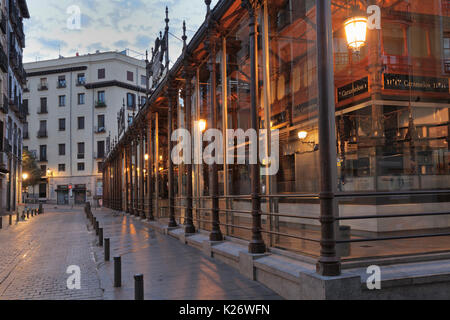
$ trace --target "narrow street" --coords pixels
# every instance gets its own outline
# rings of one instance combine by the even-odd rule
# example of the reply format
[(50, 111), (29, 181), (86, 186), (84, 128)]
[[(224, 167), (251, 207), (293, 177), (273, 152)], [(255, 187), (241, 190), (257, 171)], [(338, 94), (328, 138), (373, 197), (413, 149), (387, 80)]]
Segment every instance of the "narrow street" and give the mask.
[[(16, 224), (15, 218), (12, 226), (8, 226), (5, 217), (0, 236), (0, 240), (4, 245), (0, 250), (0, 299), (58, 299), (134, 299), (134, 285), (133, 274), (144, 273), (145, 298), (157, 300), (164, 299), (280, 299), (277, 295), (260, 284), (245, 278), (232, 268), (221, 262), (210, 259), (197, 250), (169, 237), (154, 232), (139, 220), (122, 214), (114, 214), (108, 210), (93, 210), (104, 230), (104, 237), (111, 237), (111, 262), (103, 262), (103, 248), (97, 246), (97, 239), (93, 230), (89, 227), (82, 208), (54, 208), (46, 206), (44, 215), (34, 216), (27, 221)], [(70, 274), (66, 273), (68, 266), (79, 266), (81, 273), (81, 289), (68, 290), (67, 283)], [(113, 288), (113, 265), (112, 258), (116, 255), (122, 256), (122, 288)]]

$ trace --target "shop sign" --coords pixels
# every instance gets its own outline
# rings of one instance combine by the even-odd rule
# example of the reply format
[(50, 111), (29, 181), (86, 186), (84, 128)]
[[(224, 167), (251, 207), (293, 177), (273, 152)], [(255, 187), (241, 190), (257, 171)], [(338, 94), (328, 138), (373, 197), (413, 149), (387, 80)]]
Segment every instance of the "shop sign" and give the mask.
[(338, 101), (339, 102), (368, 92), (368, 77), (363, 78), (352, 83), (337, 89)]
[(449, 78), (439, 78), (420, 76), (414, 76), (399, 74), (384, 74), (384, 89), (397, 90), (407, 90), (427, 92), (445, 93), (449, 92)]

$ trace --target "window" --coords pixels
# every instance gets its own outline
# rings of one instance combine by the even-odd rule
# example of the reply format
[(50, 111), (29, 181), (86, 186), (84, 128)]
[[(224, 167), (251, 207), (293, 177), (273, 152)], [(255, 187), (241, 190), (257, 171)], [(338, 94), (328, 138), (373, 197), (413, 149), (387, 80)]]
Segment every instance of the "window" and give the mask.
[(103, 167), (103, 162), (97, 162), (97, 171), (98, 173), (102, 173)]
[(85, 169), (85, 164), (83, 163), (78, 163), (77, 167), (78, 171), (84, 171)]
[(85, 94), (83, 93), (79, 93), (78, 96), (78, 105), (84, 105), (85, 103)]
[(127, 80), (129, 81), (133, 81), (134, 76), (133, 73), (134, 72), (127, 71)]
[(41, 77), (40, 82), (38, 86), (38, 90), (42, 91), (43, 90), (48, 90), (47, 79), (48, 78), (42, 78)]
[(41, 99), (40, 97), (40, 111), (39, 113), (43, 114), (48, 112), (47, 107), (47, 99), (46, 97), (42, 97)]
[(39, 186), (39, 197), (42, 198), (46, 198), (47, 196), (47, 184), (45, 183), (40, 183)]
[(102, 159), (100, 158), (104, 158), (105, 154), (105, 142), (103, 141), (97, 141), (97, 158)]
[(39, 156), (40, 161), (47, 161), (47, 146), (45, 145), (40, 145), (40, 154), (39, 152), (40, 158)]
[(59, 105), (59, 107), (64, 107), (66, 104), (66, 96), (64, 95), (62, 95), (58, 97)]
[(78, 159), (84, 159), (85, 155), (84, 156), (85, 152), (85, 146), (84, 142), (80, 142), (82, 143), (78, 143), (77, 148), (78, 146)]
[(58, 171), (61, 172), (65, 172), (66, 171), (65, 166), (65, 164), (59, 164), (58, 167)]
[(83, 73), (81, 73), (77, 75), (77, 85), (84, 85), (86, 82), (85, 74)]
[(61, 118), (60, 120), (59, 118), (59, 131), (65, 131), (66, 127), (66, 120), (65, 118)]
[(98, 79), (105, 79), (106, 75), (105, 77), (105, 69), (98, 69)]
[(59, 155), (62, 156), (66, 155), (65, 144), (59, 144), (58, 147), (59, 151)]
[(47, 137), (47, 121), (45, 120), (41, 120), (40, 123), (39, 128), (38, 137)]
[(65, 76), (60, 76), (58, 77), (57, 88), (66, 88), (66, 80)]
[(81, 130), (85, 129), (85, 118), (83, 117), (78, 117), (78, 130)]
[(140, 97), (140, 105), (141, 107), (145, 105), (146, 103), (146, 98), (147, 97), (144, 96)]
[(141, 86), (146, 86), (147, 82), (147, 79), (145, 75), (141, 75)]
[(96, 131), (100, 132), (104, 132), (105, 128), (105, 115), (98, 115), (97, 118), (97, 126), (98, 130)]
[(127, 93), (127, 108), (129, 109), (133, 109), (135, 108), (136, 98), (135, 94), (131, 93)]
[(98, 102), (106, 103), (105, 102), (105, 91), (98, 91), (97, 96), (98, 94)]

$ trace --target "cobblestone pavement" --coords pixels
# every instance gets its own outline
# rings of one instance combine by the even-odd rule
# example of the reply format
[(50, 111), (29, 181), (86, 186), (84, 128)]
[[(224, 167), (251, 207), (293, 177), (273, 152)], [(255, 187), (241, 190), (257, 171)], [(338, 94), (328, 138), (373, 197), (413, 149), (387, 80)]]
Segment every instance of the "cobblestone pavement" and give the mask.
[[(138, 219), (124, 214), (114, 214), (108, 210), (92, 210), (104, 231), (104, 237), (111, 238), (111, 261), (105, 263), (103, 249), (98, 246), (95, 255), (99, 262), (99, 267), (105, 299), (134, 299), (134, 274), (143, 274), (145, 299), (154, 300), (170, 299), (175, 300), (222, 300), (226, 299), (251, 300), (281, 299), (274, 292), (260, 284), (246, 278), (233, 268), (217, 260), (209, 258), (197, 249), (183, 244), (179, 241), (169, 236), (163, 235), (152, 230)], [(121, 255), (122, 265), (122, 288), (112, 288), (113, 280), (113, 257)]]
[[(172, 238), (155, 232), (139, 220), (123, 214), (115, 214), (105, 209), (93, 210), (104, 230), (104, 237), (111, 237), (111, 260), (116, 255), (122, 255), (122, 288), (113, 288), (113, 261), (104, 263), (103, 248), (97, 246), (95, 233), (89, 225), (82, 208), (55, 208), (47, 206), (43, 215), (32, 217), (27, 221), (16, 223), (15, 218), (12, 226), (8, 226), (8, 218), (3, 217), (3, 228), (0, 233), (0, 300), (27, 299), (39, 300), (130, 299), (134, 299), (134, 274), (143, 272), (145, 285), (145, 298), (157, 300), (170, 299), (281, 299), (275, 293), (258, 283), (241, 276), (238, 271), (219, 261), (206, 257), (197, 249), (187, 246)], [(67, 289), (67, 280), (70, 275), (65, 272), (70, 265), (79, 265), (81, 272), (81, 290), (71, 290)]]
[[(93, 255), (93, 235), (88, 231), (85, 217), (82, 208), (66, 209), (56, 209), (45, 208), (45, 214), (33, 217), (28, 221), (16, 223), (15, 218), (12, 226), (7, 225), (8, 219), (3, 219), (3, 228), (0, 232), (0, 299), (31, 299), (36, 300), (49, 299), (53, 300), (74, 299), (102, 299), (103, 295)], [(67, 280), (70, 275), (66, 273), (67, 267), (71, 265), (78, 265), (81, 270), (81, 290), (67, 290)]]

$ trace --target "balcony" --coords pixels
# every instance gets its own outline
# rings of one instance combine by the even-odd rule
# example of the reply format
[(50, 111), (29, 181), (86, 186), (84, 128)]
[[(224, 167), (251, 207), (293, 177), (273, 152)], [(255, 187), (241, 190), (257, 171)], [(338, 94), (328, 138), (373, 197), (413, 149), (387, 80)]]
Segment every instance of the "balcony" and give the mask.
[(12, 151), (12, 147), (10, 142), (9, 139), (5, 138), (3, 144), (3, 151), (7, 153), (13, 152)]
[(77, 159), (80, 160), (85, 159), (85, 154), (83, 153), (78, 153), (77, 155)]
[(37, 112), (38, 115), (44, 114), (48, 114), (48, 110), (46, 106), (44, 107), (41, 106), (41, 107)]
[(37, 138), (47, 138), (48, 136), (47, 130), (39, 130), (37, 134)]
[(127, 104), (127, 110), (131, 111), (135, 111), (136, 109), (136, 103), (131, 103), (133, 104)]
[(1, 13), (1, 17), (0, 28), (3, 34), (6, 34), (7, 32), (7, 18), (3, 10)]
[(18, 98), (18, 97), (13, 98), (15, 99), (11, 99), (9, 100), (9, 104), (10, 110), (16, 113), (19, 113), (20, 111), (20, 102)]
[(66, 81), (65, 80), (63, 81), (58, 81), (57, 84), (57, 89), (62, 89), (67, 87)]
[(8, 71), (8, 58), (4, 49), (2, 45), (0, 43), (0, 68), (3, 72), (7, 73)]
[(77, 78), (76, 86), (84, 86), (86, 84), (86, 80), (84, 79), (80, 79), (82, 78), (78, 79)]
[(0, 112), (1, 110), (4, 114), (8, 114), (9, 110), (9, 101), (7, 96), (5, 94), (3, 97), (3, 102), (1, 106), (0, 107)]
[[(48, 160), (46, 156), (46, 155), (39, 157), (38, 162), (48, 162)], [(48, 173), (45, 172), (43, 172), (43, 176), (44, 176)]]
[(105, 101), (96, 101), (95, 106), (95, 108), (106, 108), (107, 106)]
[(105, 126), (95, 126), (94, 129), (94, 133), (106, 133), (106, 129)]
[(45, 84), (39, 84), (38, 87), (38, 91), (46, 91), (48, 90), (48, 86), (46, 82)]

